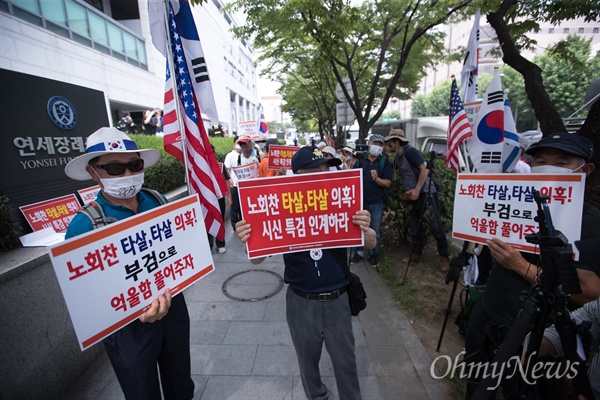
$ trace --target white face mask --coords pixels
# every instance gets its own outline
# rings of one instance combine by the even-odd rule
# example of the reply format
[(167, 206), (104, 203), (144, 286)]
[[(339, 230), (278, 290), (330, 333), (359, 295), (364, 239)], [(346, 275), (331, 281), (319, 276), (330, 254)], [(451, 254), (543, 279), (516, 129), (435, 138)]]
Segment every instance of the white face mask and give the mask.
[(130, 199), (137, 195), (141, 189), (144, 182), (144, 173), (142, 172), (138, 174), (113, 178), (100, 178), (103, 186), (103, 191), (107, 194), (115, 198), (124, 199)]
[(266, 144), (267, 143), (259, 142), (258, 145), (260, 149), (264, 149)]
[(583, 165), (579, 167), (574, 170), (572, 170), (568, 168), (555, 166), (553, 165), (542, 165), (540, 166), (532, 166), (531, 169), (531, 173), (550, 174), (564, 174), (576, 172), (580, 169)]
[(376, 145), (370, 145), (369, 148), (369, 153), (373, 156), (377, 157), (381, 155), (383, 151), (383, 147)]

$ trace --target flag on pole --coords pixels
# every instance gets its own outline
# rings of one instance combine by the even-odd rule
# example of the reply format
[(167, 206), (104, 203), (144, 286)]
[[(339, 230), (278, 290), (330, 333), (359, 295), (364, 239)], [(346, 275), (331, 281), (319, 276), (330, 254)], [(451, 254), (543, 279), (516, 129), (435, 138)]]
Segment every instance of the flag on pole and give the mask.
[(467, 139), (467, 148), (473, 162), (478, 171), (482, 173), (501, 173), (503, 169), (502, 167), (504, 147), (504, 96), (501, 85), (500, 75), (497, 69), (485, 95), (480, 109), (473, 125), (473, 136)]
[(459, 150), (459, 146), (463, 140), (472, 136), (472, 131), (462, 102), (459, 96), (456, 79), (452, 80), (450, 101), (449, 120), (449, 126), (447, 136), (447, 151), (446, 166), (458, 173), (460, 168), (458, 158)]
[(477, 90), (478, 80), (478, 67), (479, 45), (479, 27), (480, 14), (479, 9), (477, 9), (473, 26), (469, 39), (464, 59), (463, 66), (461, 73), (462, 98), (465, 103), (473, 102), (478, 100)]
[(257, 120), (257, 130), (256, 130), (259, 135), (268, 135), (268, 126), (264, 116), (264, 110), (262, 105), (263, 104), (259, 105), (258, 114), (259, 118)]
[[(186, 164), (190, 195), (198, 192), (207, 232), (224, 241), (225, 227), (218, 203), (218, 199), (223, 197), (227, 191), (227, 186), (209, 141), (201, 115), (200, 101), (210, 89), (210, 99), (204, 98), (204, 103), (212, 101), (214, 115), (207, 114), (211, 118), (217, 118), (210, 82), (199, 39), (188, 1), (182, 1), (177, 8), (176, 0), (171, 0), (167, 3), (168, 11), (169, 41), (173, 54), (166, 57), (172, 57), (175, 70), (171, 72), (167, 61), (165, 89), (164, 120), (164, 150)], [(153, 9), (164, 15), (159, 7)], [(185, 144), (185, 153), (182, 146), (182, 136)], [(153, 37), (161, 33), (152, 31)], [(179, 131), (181, 126), (184, 132)], [(153, 12), (152, 6), (149, 12)]]
[(508, 90), (506, 90), (504, 100), (504, 145), (502, 163), (504, 172), (512, 172), (516, 164), (519, 160), (521, 156), (522, 149), (521, 149), (513, 116), (508, 99)]

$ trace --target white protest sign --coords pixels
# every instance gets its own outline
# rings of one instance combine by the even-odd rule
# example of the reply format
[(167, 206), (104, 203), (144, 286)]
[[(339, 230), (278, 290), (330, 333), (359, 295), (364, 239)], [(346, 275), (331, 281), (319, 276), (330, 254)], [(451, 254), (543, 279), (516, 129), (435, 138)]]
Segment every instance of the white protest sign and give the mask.
[(246, 135), (250, 136), (250, 139), (254, 140), (258, 138), (259, 132), (257, 131), (257, 127), (256, 120), (250, 120), (252, 121), (248, 121), (240, 122), (238, 124), (238, 137), (242, 135)]
[[(534, 189), (548, 196), (548, 204), (555, 229), (560, 230), (567, 238), (571, 244), (580, 239), (585, 181), (585, 174), (505, 174), (458, 174), (455, 195), (453, 219), (453, 237), (474, 242), (485, 243), (487, 239), (497, 237), (520, 251), (535, 253), (540, 250), (525, 240), (525, 235), (538, 232), (539, 228), (538, 223), (534, 221), (538, 208), (533, 196)], [(573, 244), (573, 250), (577, 251)]]
[(139, 317), (159, 294), (170, 288), (174, 296), (214, 270), (214, 264), (210, 250), (198, 196), (193, 195), (70, 239), (50, 249), (50, 256), (70, 314), (81, 349), (86, 349)]
[(464, 108), (465, 108), (465, 112), (468, 118), (469, 124), (470, 122), (471, 127), (473, 127), (474, 122), (481, 106), (482, 104), (482, 100), (478, 100), (478, 101), (466, 103), (463, 104)]
[(90, 203), (95, 200), (101, 188), (99, 185), (96, 185), (85, 189), (81, 189), (77, 191), (82, 201), (84, 206)]
[(246, 179), (257, 178), (259, 177), (259, 167), (258, 163), (254, 162), (249, 164), (241, 166), (237, 166), (230, 168), (235, 175), (238, 181), (241, 181)]

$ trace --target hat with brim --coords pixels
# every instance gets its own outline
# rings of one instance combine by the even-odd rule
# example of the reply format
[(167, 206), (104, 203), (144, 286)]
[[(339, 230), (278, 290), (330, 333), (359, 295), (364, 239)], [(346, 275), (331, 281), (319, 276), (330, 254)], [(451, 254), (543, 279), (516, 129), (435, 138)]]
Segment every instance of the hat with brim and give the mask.
[(85, 154), (79, 156), (70, 161), (65, 167), (65, 171), (66, 175), (75, 180), (85, 181), (91, 179), (86, 167), (92, 159), (103, 155), (117, 153), (138, 153), (144, 161), (144, 167), (148, 168), (157, 163), (160, 158), (160, 151), (153, 149), (138, 149), (136, 143), (130, 139), (127, 135), (115, 128), (111, 127), (105, 127), (99, 129), (87, 138)]
[(236, 143), (243, 144), (247, 143), (251, 141), (251, 139), (249, 135), (240, 135), (236, 141)]
[(384, 138), (385, 142), (387, 142), (393, 139), (396, 139), (405, 144), (409, 143), (407, 139), (406, 138), (404, 131), (401, 129), (391, 129), (390, 133)]
[(329, 146), (326, 146), (326, 147), (322, 149), (322, 153), (325, 153), (329, 154), (334, 157), (336, 156), (336, 151), (333, 147)]
[(341, 160), (337, 158), (325, 158), (321, 150), (314, 146), (305, 146), (295, 153), (292, 159), (292, 169), (294, 173), (301, 169), (309, 169), (316, 168), (323, 164), (327, 164), (330, 166), (336, 166), (341, 165)]
[(526, 154), (534, 156), (536, 152), (542, 148), (554, 148), (582, 158), (587, 162), (591, 161), (594, 151), (593, 143), (588, 139), (582, 136), (565, 132), (558, 132), (547, 135), (538, 142), (529, 146), (525, 152)]

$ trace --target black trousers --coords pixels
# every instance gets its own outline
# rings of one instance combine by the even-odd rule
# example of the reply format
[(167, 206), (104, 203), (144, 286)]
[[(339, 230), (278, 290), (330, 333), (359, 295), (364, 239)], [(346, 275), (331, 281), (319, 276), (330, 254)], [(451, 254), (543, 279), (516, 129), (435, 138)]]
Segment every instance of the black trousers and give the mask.
[[(153, 323), (143, 323), (137, 320), (124, 327), (110, 336), (103, 340), (107, 353), (125, 396), (126, 400), (161, 400), (161, 383), (165, 400), (188, 400), (193, 398), (194, 384), (191, 377), (190, 338), (190, 320), (184, 297), (181, 293), (172, 298), (171, 308), (164, 318)], [(158, 368), (160, 368), (160, 383), (159, 379)]]
[[(418, 199), (413, 203), (410, 216), (410, 231), (412, 239), (412, 252), (415, 254), (422, 254), (425, 244), (425, 229), (424, 224), (428, 223), (432, 234), (437, 242), (437, 248), (439, 256), (449, 256), (448, 242), (441, 221), (440, 208), (436, 192), (428, 196), (427, 193), (421, 192)], [(437, 215), (440, 217), (438, 221)]]

